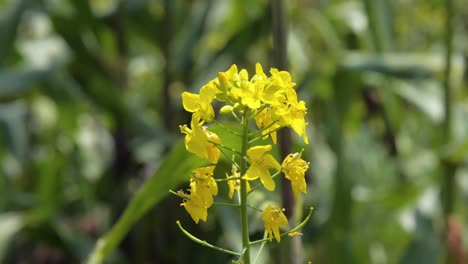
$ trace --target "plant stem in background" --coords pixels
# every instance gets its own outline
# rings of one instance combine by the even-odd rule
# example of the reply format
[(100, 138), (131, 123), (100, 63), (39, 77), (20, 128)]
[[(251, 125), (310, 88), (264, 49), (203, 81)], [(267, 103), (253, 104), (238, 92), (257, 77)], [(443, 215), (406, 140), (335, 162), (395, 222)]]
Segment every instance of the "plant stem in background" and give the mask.
[[(250, 244), (248, 224), (247, 205), (247, 180), (241, 179), (240, 195), (241, 217), (242, 242), (243, 258), (245, 264), (250, 264)], [(246, 108), (243, 113), (242, 124), (243, 128), (242, 135), (242, 140), (241, 159), (239, 163), (240, 167), (240, 175), (245, 175), (248, 165), (245, 159), (247, 155), (248, 143), (248, 133), (249, 119), (248, 117), (249, 113)]]
[[(454, 12), (453, 7), (453, 0), (446, 0), (445, 3), (445, 32), (445, 67), (443, 79), (444, 93), (444, 108), (445, 116), (442, 126), (443, 144), (446, 145), (450, 143), (452, 138), (451, 136), (452, 132), (452, 90), (450, 76), (452, 65), (453, 33), (454, 28), (453, 21)], [(441, 156), (442, 171), (441, 196), (444, 218), (444, 230), (441, 240), (447, 245), (446, 250), (446, 263), (454, 263), (454, 257), (450, 253), (451, 251), (447, 242), (446, 244), (446, 237), (448, 229), (448, 223), (450, 215), (454, 212), (455, 190), (454, 179), (457, 165)]]
[(162, 47), (162, 51), (165, 59), (164, 76), (163, 87), (161, 102), (161, 109), (162, 117), (164, 124), (165, 128), (169, 131), (174, 126), (173, 119), (172, 107), (170, 93), (170, 86), (172, 82), (172, 74), (171, 70), (173, 58), (171, 56), (172, 25), (172, 21), (173, 17), (175, 1), (169, 0), (164, 0), (164, 15), (165, 13), (164, 21)]
[[(273, 58), (274, 66), (282, 70), (287, 70), (288, 66), (287, 49), (287, 35), (285, 9), (284, 0), (271, 0), (273, 47)], [(281, 180), (282, 204), (285, 209), (285, 214), (291, 225), (295, 226), (296, 213), (294, 208), (300, 208), (300, 206), (295, 206), (295, 202), (294, 195), (291, 188), (290, 183), (286, 178), (282, 177)], [(291, 243), (285, 243), (284, 249), (285, 247), (290, 253), (283, 255), (288, 257), (286, 263), (303, 263), (302, 240), (300, 236), (291, 237)], [(285, 157), (292, 152), (292, 142), (291, 131), (288, 129), (282, 129), (279, 133), (279, 142), (280, 154), (283, 159)]]

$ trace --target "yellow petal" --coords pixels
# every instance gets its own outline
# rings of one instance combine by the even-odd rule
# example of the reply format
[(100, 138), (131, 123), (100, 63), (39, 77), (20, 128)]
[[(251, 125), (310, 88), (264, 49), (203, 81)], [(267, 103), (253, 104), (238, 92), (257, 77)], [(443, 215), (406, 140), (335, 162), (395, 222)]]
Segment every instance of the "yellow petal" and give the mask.
[(270, 191), (274, 191), (275, 187), (275, 183), (267, 169), (263, 170), (261, 170), (260, 175), (260, 179), (265, 188)]
[(194, 112), (198, 110), (199, 108), (199, 104), (200, 96), (197, 94), (195, 94), (187, 92), (183, 92), (182, 95), (184, 109), (189, 112)]

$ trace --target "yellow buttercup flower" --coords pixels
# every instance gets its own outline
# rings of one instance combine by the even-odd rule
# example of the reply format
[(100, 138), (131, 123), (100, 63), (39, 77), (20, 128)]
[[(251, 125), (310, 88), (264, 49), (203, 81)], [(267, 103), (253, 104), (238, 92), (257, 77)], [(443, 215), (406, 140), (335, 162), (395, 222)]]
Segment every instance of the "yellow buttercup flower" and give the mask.
[(265, 229), (268, 233), (269, 237), (269, 240), (272, 241), (273, 237), (278, 241), (276, 242), (280, 242), (280, 235), (279, 228), (288, 225), (288, 221), (286, 217), (283, 212), (284, 210), (277, 206), (271, 205), (269, 205), (262, 213), (262, 219), (264, 223)]
[(265, 146), (256, 146), (251, 148), (247, 150), (247, 154), (250, 165), (246, 173), (243, 178), (249, 180), (254, 180), (259, 178), (264, 186), (267, 190), (272, 191), (275, 189), (275, 184), (268, 169), (273, 168), (277, 170), (282, 169), (280, 165), (274, 158), (271, 154), (266, 154), (267, 151), (271, 150), (272, 146), (270, 145)]
[(293, 153), (295, 154), (290, 154), (286, 157), (282, 163), (282, 169), (287, 179), (291, 180), (292, 187), (293, 191), (296, 195), (300, 192), (306, 193), (306, 187), (307, 189), (305, 178), (305, 173), (309, 167), (309, 163), (303, 160), (300, 153)]
[(195, 94), (187, 92), (182, 92), (183, 105), (185, 110), (193, 113), (200, 116), (203, 120), (207, 122), (211, 122), (214, 118), (215, 114), (214, 110), (211, 104), (216, 94), (216, 88), (211, 82), (200, 89), (200, 94)]
[(191, 152), (202, 158), (207, 158), (211, 163), (215, 163), (218, 161), (220, 154), (220, 150), (216, 146), (216, 145), (208, 141), (211, 141), (219, 144), (221, 142), (219, 138), (215, 133), (210, 131), (206, 127), (202, 127), (203, 123), (198, 116), (199, 115), (193, 114), (191, 122), (191, 129), (186, 126), (188, 125), (179, 126), (182, 133), (186, 134), (185, 141), (186, 149)]

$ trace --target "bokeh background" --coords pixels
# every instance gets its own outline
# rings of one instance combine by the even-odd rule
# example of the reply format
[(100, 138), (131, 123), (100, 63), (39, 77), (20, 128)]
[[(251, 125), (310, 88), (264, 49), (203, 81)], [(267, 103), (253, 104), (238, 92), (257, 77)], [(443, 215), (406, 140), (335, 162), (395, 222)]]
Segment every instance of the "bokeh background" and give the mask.
[[(185, 151), (178, 126), (190, 120), (181, 105), (180, 92), (196, 92), (205, 83), (234, 64), (253, 72), (255, 63), (260, 61), (266, 70), (272, 67), (289, 70), (297, 84), (298, 97), (307, 102), (310, 145), (305, 145), (294, 136), (285, 142), (295, 150), (304, 148), (304, 157), (312, 163), (307, 175), (308, 193), (293, 203), (296, 217), (301, 218), (311, 206), (315, 208), (311, 221), (304, 227), (302, 241), (269, 244), (262, 259), (263, 263), (426, 263), (468, 263), (468, 80), (466, 64), (468, 60), (468, 3), (464, 0), (293, 0), (289, 1), (247, 0), (0, 0), (0, 263), (79, 263), (85, 261), (101, 236), (107, 241), (105, 263), (230, 263), (230, 257), (193, 243), (179, 231), (174, 221), (181, 220), (185, 228), (202, 239), (233, 249), (241, 243), (235, 214), (224, 208), (211, 208), (208, 222), (195, 225), (180, 205), (180, 199), (168, 193), (168, 189), (186, 188), (191, 168), (200, 162)], [(289, 201), (279, 189), (273, 196), (257, 198), (278, 201)], [(252, 237), (263, 234), (262, 226), (253, 220)]]

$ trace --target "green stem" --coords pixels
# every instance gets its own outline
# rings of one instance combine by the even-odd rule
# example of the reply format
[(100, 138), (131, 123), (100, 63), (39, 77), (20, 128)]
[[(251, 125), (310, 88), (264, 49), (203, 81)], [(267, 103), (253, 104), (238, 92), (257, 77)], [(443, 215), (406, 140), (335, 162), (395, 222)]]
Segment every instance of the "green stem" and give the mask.
[(214, 122), (221, 127), (230, 133), (237, 136), (241, 136), (240, 134), (235, 131), (232, 130), (228, 128), (220, 122), (215, 119), (213, 119), (213, 123)]
[[(453, 21), (454, 13), (453, 0), (446, 0), (445, 3), (446, 21), (445, 26), (445, 67), (443, 79), (444, 89), (444, 108), (445, 116), (442, 129), (444, 139), (443, 144), (448, 145), (451, 141), (452, 129), (452, 108), (453, 100), (450, 74), (452, 67), (453, 34), (454, 28)], [(448, 230), (448, 222), (450, 217), (454, 210), (455, 200), (455, 173), (458, 165), (442, 156), (441, 159), (441, 163), (443, 167), (441, 185), (441, 196), (443, 211), (445, 226), (441, 241), (445, 241)], [(445, 263), (454, 263), (457, 257), (452, 255), (450, 251), (449, 245), (447, 242), (446, 251), (446, 256)]]
[(228, 203), (214, 202), (214, 205), (224, 206), (231, 207), (239, 208), (240, 206), (241, 205)]
[[(244, 250), (243, 259), (245, 264), (250, 264), (250, 243), (248, 226), (247, 203), (247, 182), (245, 179), (241, 179), (240, 197), (241, 215), (242, 244), (243, 250)], [(240, 166), (240, 171), (241, 175), (245, 174), (247, 170), (247, 162), (245, 158), (247, 153), (248, 145), (248, 128), (249, 124), (248, 113), (247, 109), (245, 109), (243, 114), (242, 123), (243, 127), (242, 136), (242, 144)]]
[[(258, 252), (254, 261), (254, 264), (256, 264), (258, 261), (262, 251), (267, 241), (264, 241), (261, 245), (259, 250), (258, 251)], [(263, 238), (264, 240), (267, 239), (268, 232), (265, 230)]]
[(194, 236), (184, 229), (181, 225), (179, 221), (176, 222), (176, 223), (183, 233), (190, 239), (195, 242), (207, 247), (229, 254), (237, 256), (240, 256), (241, 254), (237, 252), (235, 252), (209, 244), (209, 243)]

